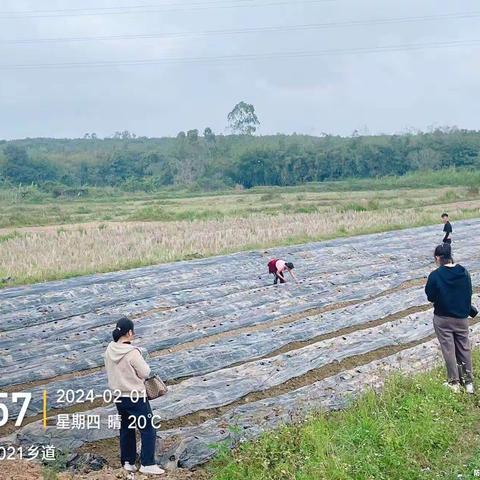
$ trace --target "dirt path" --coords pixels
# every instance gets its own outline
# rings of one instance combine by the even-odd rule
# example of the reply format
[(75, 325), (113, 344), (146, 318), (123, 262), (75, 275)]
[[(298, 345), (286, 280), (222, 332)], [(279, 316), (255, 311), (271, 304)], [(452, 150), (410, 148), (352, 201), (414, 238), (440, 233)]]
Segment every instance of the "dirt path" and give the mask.
[[(4, 461), (0, 463), (0, 479), (3, 480), (144, 480), (151, 479), (152, 477), (137, 473), (133, 475), (127, 473), (121, 468), (114, 468), (108, 467), (96, 472), (84, 473), (70, 473), (66, 472), (60, 473), (56, 478), (54, 474), (47, 471), (39, 464), (25, 461)], [(181, 470), (173, 472), (168, 472), (160, 478), (163, 480), (205, 480), (209, 477), (204, 470), (193, 471)]]

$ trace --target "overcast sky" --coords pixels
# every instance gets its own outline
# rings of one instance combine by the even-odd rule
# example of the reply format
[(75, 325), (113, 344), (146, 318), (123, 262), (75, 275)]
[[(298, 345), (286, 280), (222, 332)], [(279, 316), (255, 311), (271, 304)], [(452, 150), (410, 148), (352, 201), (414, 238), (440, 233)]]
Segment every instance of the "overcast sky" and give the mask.
[[(176, 135), (178, 131), (209, 126), (217, 133), (226, 132), (226, 115), (239, 100), (254, 104), (261, 123), (260, 133), (350, 134), (355, 130), (365, 133), (400, 132), (410, 128), (427, 129), (432, 126), (456, 125), (462, 128), (480, 129), (480, 7), (477, 0), (457, 2), (442, 0), (290, 0), (0, 0), (0, 139), (31, 137), (80, 137), (88, 131), (103, 137), (122, 130), (155, 137)], [(239, 60), (238, 55), (364, 49), (396, 45), (422, 45), (477, 40), (477, 45), (376, 53), (331, 54), (298, 58), (291, 57)], [(116, 38), (79, 41), (12, 43), (16, 41), (54, 38), (168, 34), (185, 33), (190, 35), (134, 39)], [(258, 28), (349, 22), (361, 24), (258, 32)], [(164, 63), (169, 58), (216, 57), (230, 55), (229, 61), (211, 61)], [(52, 68), (45, 64), (88, 63), (110, 61), (114, 65)], [(422, 20), (364, 25), (367, 20), (430, 17)], [(153, 65), (120, 65), (123, 61), (160, 59)], [(35, 15), (14, 13), (36, 10), (59, 10)], [(190, 34), (220, 30), (225, 34), (194, 35)], [(11, 65), (42, 65), (22, 70)], [(138, 7), (123, 15), (121, 7), (133, 7)], [(460, 19), (458, 14), (477, 14)]]

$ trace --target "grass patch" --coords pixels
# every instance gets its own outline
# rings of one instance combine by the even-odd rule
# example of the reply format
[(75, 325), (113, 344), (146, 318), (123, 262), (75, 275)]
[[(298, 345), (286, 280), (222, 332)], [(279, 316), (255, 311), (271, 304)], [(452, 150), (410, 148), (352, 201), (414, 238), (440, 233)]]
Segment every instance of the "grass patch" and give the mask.
[(127, 192), (117, 189), (88, 187), (88, 195), (55, 197), (34, 187), (0, 188), (0, 227), (40, 226), (103, 221), (171, 221), (228, 218), (236, 218), (244, 216), (253, 210), (258, 213), (279, 214), (287, 212), (298, 213), (312, 213), (316, 205), (318, 212), (334, 206), (339, 211), (371, 211), (389, 208), (403, 208), (446, 203), (461, 200), (479, 199), (480, 172), (474, 171), (449, 169), (436, 172), (419, 172), (397, 177), (386, 177), (374, 179), (351, 179), (282, 187), (258, 187), (247, 190), (234, 190), (214, 192), (194, 192), (168, 189), (156, 192)]
[(44, 462), (42, 473), (43, 477), (43, 480), (58, 480), (58, 476), (60, 472), (65, 471), (67, 467), (67, 462), (68, 452), (57, 449), (55, 455), (55, 460), (47, 462)]
[[(391, 377), (380, 394), (369, 391), (355, 401), (345, 410), (329, 414), (315, 414), (304, 422), (286, 426), (263, 435), (256, 441), (243, 444), (231, 453), (222, 448), (209, 469), (211, 480), (394, 480), (473, 479), (475, 470), (480, 469), (480, 412), (478, 396), (455, 395), (442, 385), (445, 375), (443, 369), (438, 368), (431, 372), (410, 377), (398, 375)], [(480, 368), (480, 353), (475, 351), (474, 360), (476, 368)]]
[(445, 202), (453, 202), (461, 198), (454, 190), (448, 190), (442, 195), (441, 200)]
[(0, 244), (17, 238), (21, 238), (22, 236), (23, 235), (16, 231), (12, 231), (14, 232), (10, 232), (4, 235), (0, 235)]
[(260, 196), (260, 201), (263, 202), (281, 202), (285, 199), (284, 198), (280, 193), (276, 193), (272, 191), (270, 191)]
[(467, 194), (469, 198), (475, 198), (479, 195), (480, 191), (479, 192), (479, 187), (475, 185), (476, 186), (471, 185), (473, 186), (469, 186), (467, 190)]
[(128, 221), (167, 221), (171, 222), (176, 221), (190, 221), (214, 219), (219, 219), (225, 216), (220, 210), (207, 210), (201, 211), (186, 209), (188, 210), (177, 211), (167, 210), (161, 207), (147, 206), (135, 212), (128, 217)]
[(349, 203), (339, 208), (339, 211), (344, 212), (352, 211), (355, 212), (364, 212), (368, 211), (368, 207), (364, 205), (356, 203)]

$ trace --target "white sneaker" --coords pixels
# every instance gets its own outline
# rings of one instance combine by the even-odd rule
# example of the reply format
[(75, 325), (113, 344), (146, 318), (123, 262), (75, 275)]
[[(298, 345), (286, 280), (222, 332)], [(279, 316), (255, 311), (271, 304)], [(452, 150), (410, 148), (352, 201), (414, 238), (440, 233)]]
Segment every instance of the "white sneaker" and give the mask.
[(474, 388), (473, 383), (466, 383), (465, 385), (465, 389), (466, 393), (470, 394), (474, 394), (475, 392)]
[(458, 393), (460, 392), (460, 385), (457, 383), (453, 384), (448, 382), (445, 382), (443, 385), (451, 389), (453, 392)]
[(135, 465), (131, 465), (129, 462), (125, 462), (123, 468), (128, 472), (136, 472), (137, 470), (136, 466)]
[(158, 465), (145, 466), (141, 465), (139, 472), (144, 474), (151, 475), (161, 475), (165, 473), (165, 470), (161, 469)]

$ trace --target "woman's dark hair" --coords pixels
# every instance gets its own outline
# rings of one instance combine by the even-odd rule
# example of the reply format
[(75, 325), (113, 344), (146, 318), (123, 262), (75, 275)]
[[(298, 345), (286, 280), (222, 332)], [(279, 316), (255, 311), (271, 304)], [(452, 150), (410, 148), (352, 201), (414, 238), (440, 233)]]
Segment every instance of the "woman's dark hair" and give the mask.
[(132, 321), (127, 317), (122, 317), (117, 321), (116, 328), (113, 330), (112, 335), (114, 341), (116, 342), (123, 336), (127, 334), (130, 330), (134, 331), (134, 325)]
[(435, 248), (434, 255), (435, 257), (439, 257), (441, 266), (442, 265), (444, 265), (448, 263), (452, 263), (453, 261), (452, 255), (451, 252), (451, 246), (448, 244), (441, 244), (443, 245), (439, 245)]
[(286, 265), (290, 270), (293, 269), (294, 269), (294, 267), (293, 263), (289, 262), (287, 262)]

